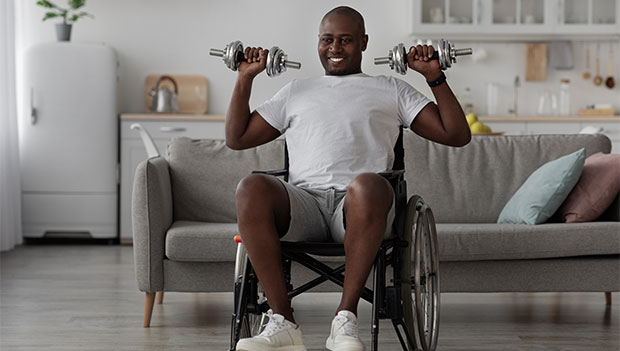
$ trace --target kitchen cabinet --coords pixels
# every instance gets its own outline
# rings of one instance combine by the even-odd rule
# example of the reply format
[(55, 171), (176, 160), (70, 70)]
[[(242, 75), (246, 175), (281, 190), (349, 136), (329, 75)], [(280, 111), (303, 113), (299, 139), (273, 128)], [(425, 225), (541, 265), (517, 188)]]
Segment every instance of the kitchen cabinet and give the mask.
[(620, 0), (411, 0), (411, 32), (414, 37), (421, 39), (435, 39), (439, 38), (477, 40), (508, 40), (512, 39), (523, 40), (574, 39), (607, 39), (620, 37)]
[(611, 140), (612, 146), (612, 153), (620, 154), (620, 117), (603, 117), (599, 118), (583, 117), (488, 117), (480, 116), (480, 120), (491, 127), (493, 131), (503, 131), (507, 135), (525, 135), (548, 134), (577, 134), (584, 128), (590, 126), (602, 129), (601, 133), (607, 136)]
[(224, 139), (224, 116), (214, 115), (171, 115), (159, 114), (155, 115), (143, 114), (122, 114), (120, 126), (121, 130), (120, 153), (121, 164), (120, 199), (120, 233), (121, 243), (130, 243), (133, 237), (132, 232), (131, 205), (132, 191), (135, 172), (138, 164), (147, 158), (146, 150), (137, 131), (129, 129), (133, 123), (140, 123), (144, 129), (148, 131), (162, 156), (167, 157), (167, 146), (170, 139), (176, 137), (187, 137), (197, 139)]

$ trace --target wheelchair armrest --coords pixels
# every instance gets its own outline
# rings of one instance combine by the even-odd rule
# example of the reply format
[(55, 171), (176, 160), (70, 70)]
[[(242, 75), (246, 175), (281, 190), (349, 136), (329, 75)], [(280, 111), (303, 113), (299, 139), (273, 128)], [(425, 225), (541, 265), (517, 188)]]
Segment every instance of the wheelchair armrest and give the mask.
[(393, 171), (379, 172), (378, 174), (389, 180), (397, 179), (403, 176), (405, 172), (404, 170), (391, 170)]
[(288, 170), (286, 169), (278, 169), (280, 170), (276, 170), (258, 171), (252, 171), (252, 174), (265, 174), (275, 176), (284, 176), (288, 175)]

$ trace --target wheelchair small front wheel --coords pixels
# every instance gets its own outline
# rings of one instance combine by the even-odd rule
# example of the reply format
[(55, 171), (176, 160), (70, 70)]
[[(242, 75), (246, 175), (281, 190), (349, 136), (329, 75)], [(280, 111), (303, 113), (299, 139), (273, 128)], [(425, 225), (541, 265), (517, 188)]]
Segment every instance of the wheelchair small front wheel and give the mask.
[(431, 210), (419, 196), (413, 196), (408, 203), (407, 210), (406, 225), (403, 238), (411, 244), (401, 254), (401, 267), (400, 274), (402, 283), (401, 288), (403, 303), (407, 342), (410, 350), (435, 350), (437, 346), (439, 321), (439, 307), (440, 297), (438, 244), (434, 218)]

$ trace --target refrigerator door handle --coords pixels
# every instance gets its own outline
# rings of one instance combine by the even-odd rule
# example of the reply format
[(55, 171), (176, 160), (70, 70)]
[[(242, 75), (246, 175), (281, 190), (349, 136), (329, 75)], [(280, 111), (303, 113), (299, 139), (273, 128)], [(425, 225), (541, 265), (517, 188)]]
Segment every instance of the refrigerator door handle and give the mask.
[(34, 106), (34, 88), (31, 87), (30, 96), (30, 112), (31, 124), (34, 125), (37, 123), (37, 110)]

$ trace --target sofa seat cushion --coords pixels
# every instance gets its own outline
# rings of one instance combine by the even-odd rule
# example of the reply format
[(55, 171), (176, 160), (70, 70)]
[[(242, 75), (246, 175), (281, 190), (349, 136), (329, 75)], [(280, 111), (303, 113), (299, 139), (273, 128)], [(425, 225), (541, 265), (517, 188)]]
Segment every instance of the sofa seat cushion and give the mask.
[(175, 221), (167, 232), (165, 242), (165, 253), (167, 258), (174, 261), (197, 262), (229, 262), (235, 260), (236, 251), (237, 245), (233, 239), (238, 232), (237, 223), (212, 223), (192, 221)]
[(494, 260), (534, 259), (616, 254), (620, 254), (620, 222), (591, 222), (589, 223), (549, 223), (533, 226), (522, 224), (501, 224), (491, 223), (468, 224), (437, 223), (440, 257), (440, 261), (471, 261)]
[[(472, 261), (534, 259), (620, 254), (620, 222), (590, 222), (588, 223), (550, 223), (533, 226), (522, 224), (498, 224), (494, 223), (466, 224), (456, 224), (438, 223), (437, 228), (441, 261)], [(238, 232), (236, 223), (212, 223), (189, 221), (175, 221), (167, 233), (165, 250), (167, 258), (174, 261), (193, 262), (234, 262), (237, 245), (232, 239)], [(340, 256), (321, 260), (339, 262), (344, 261)]]

